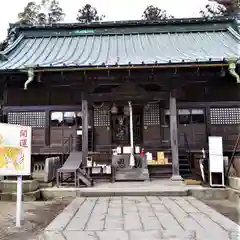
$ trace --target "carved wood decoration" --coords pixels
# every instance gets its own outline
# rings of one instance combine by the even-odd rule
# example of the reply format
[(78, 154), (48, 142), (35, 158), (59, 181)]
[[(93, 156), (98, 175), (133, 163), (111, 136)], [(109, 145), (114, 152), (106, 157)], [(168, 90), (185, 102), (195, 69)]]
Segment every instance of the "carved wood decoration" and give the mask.
[(129, 128), (129, 116), (121, 115), (115, 115), (117, 116), (112, 116), (113, 139), (113, 143), (118, 144), (129, 144), (130, 137)]
[(126, 82), (117, 87), (112, 90), (112, 93), (115, 99), (121, 100), (124, 99), (130, 100), (137, 99), (144, 99), (149, 98), (149, 93), (143, 88), (131, 82)]

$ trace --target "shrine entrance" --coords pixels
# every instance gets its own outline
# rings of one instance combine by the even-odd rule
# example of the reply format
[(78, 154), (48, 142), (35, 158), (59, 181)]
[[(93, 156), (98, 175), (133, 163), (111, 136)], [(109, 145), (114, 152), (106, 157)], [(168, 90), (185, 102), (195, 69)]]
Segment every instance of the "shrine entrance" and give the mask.
[[(128, 108), (124, 106), (118, 106), (118, 112), (114, 114), (111, 114), (112, 139), (112, 143), (117, 145), (120, 146), (125, 146), (130, 145), (130, 118)], [(133, 136), (134, 144), (141, 145), (142, 143), (143, 137), (142, 139), (143, 123), (142, 118), (143, 114), (143, 110), (141, 106), (133, 106)]]

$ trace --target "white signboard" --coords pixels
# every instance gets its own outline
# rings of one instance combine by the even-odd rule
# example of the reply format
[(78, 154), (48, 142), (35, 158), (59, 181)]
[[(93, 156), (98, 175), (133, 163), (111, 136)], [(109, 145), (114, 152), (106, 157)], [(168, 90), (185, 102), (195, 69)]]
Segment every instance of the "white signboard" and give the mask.
[(7, 176), (26, 176), (31, 174), (31, 140), (32, 132), (31, 127), (17, 125), (7, 124), (0, 123), (0, 175)]
[(209, 168), (210, 172), (214, 172), (218, 173), (218, 172), (222, 173), (224, 169), (223, 166), (223, 146), (222, 137), (209, 136)]
[[(223, 150), (223, 144), (222, 137), (213, 136), (209, 136), (209, 176), (210, 186), (224, 186), (224, 169)], [(221, 180), (221, 181), (218, 180), (222, 179)]]

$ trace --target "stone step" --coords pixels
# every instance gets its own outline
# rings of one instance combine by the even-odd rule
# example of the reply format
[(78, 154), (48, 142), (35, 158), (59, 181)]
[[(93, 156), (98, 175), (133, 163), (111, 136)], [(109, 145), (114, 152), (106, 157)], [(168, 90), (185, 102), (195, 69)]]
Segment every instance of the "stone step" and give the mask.
[(118, 181), (142, 181), (149, 180), (149, 174), (148, 169), (126, 169), (126, 171), (123, 170), (125, 169), (120, 169), (122, 170), (117, 170), (115, 176), (115, 180)]

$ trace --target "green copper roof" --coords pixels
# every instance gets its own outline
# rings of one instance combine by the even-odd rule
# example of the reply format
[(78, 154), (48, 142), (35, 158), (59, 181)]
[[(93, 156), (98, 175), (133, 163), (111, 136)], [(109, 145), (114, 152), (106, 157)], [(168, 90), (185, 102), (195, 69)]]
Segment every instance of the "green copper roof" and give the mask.
[(110, 66), (145, 65), (177, 63), (214, 62), (221, 62), (227, 59), (239, 59), (240, 55), (240, 36), (230, 25), (224, 25), (221, 21), (221, 24), (206, 23), (198, 25), (190, 24), (170, 24), (155, 23), (147, 27), (141, 24), (129, 25), (125, 25), (121, 27), (105, 26), (105, 25), (94, 27), (95, 25), (79, 28), (74, 27), (64, 28), (49, 27), (43, 28), (32, 27), (19, 31), (22, 33), (14, 43), (1, 54), (5, 56), (5, 61), (0, 61), (0, 70), (6, 70), (25, 69), (29, 67), (43, 68), (56, 67), (54, 68), (73, 67), (80, 67), (85, 68), (89, 67)]

